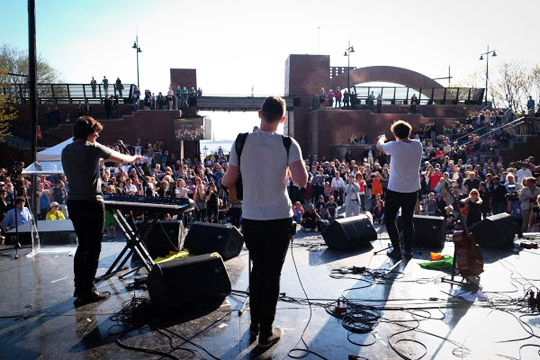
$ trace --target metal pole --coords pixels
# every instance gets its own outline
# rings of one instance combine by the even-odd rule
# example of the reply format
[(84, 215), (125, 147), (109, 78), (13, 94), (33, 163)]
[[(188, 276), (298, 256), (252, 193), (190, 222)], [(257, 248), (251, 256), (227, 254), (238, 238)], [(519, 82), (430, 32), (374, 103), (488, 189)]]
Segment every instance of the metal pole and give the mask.
[(347, 83), (347, 91), (350, 92), (350, 40), (349, 42), (349, 47), (347, 53), (348, 59), (347, 74), (348, 72)]
[(485, 104), (487, 107), (488, 101), (488, 87), (489, 69), (489, 45), (487, 46), (486, 61), (486, 89)]
[(37, 105), (37, 77), (36, 54), (36, 37), (35, 14), (35, 0), (28, 0), (28, 8), (29, 48), (29, 88), (30, 94), (31, 116), (31, 161), (34, 162), (36, 157), (37, 139), (38, 108)]

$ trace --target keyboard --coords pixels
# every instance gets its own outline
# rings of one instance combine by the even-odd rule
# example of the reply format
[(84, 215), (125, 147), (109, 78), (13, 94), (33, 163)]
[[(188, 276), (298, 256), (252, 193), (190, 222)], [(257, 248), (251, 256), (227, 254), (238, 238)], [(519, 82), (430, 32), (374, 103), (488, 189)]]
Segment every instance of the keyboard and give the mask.
[(184, 198), (156, 197), (151, 197), (135, 195), (115, 194), (104, 194), (103, 196), (106, 209), (111, 210), (116, 209), (126, 211), (132, 210), (167, 213), (175, 213), (177, 214), (194, 210), (194, 204), (193, 200)]

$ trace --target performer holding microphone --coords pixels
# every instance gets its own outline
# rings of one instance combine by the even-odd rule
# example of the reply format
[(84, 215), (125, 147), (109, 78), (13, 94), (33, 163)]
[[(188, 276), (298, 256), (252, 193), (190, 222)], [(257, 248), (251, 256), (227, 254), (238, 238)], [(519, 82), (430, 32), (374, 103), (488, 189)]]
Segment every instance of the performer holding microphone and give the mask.
[(423, 151), (421, 142), (409, 138), (412, 128), (408, 121), (398, 120), (392, 124), (390, 129), (396, 140), (387, 142), (384, 134), (380, 136), (377, 145), (377, 149), (391, 156), (389, 180), (386, 193), (385, 212), (385, 224), (393, 247), (388, 252), (388, 256), (395, 259), (401, 259), (399, 233), (396, 224), (396, 216), (400, 207), (403, 233), (404, 256), (408, 261), (411, 257), (412, 244), (414, 236), (413, 214), (417, 198), (417, 193), (420, 188), (420, 165)]
[(98, 266), (104, 227), (105, 211), (100, 182), (100, 160), (104, 159), (111, 162), (120, 163), (129, 163), (142, 160), (142, 156), (124, 155), (101, 144), (96, 141), (103, 127), (100, 123), (89, 116), (82, 116), (75, 123), (73, 129), (73, 142), (65, 147), (62, 152), (61, 158), (63, 169), (69, 181), (69, 189), (67, 205), (72, 222), (78, 238), (78, 247), (74, 258), (75, 290), (74, 294), (76, 307), (108, 298), (111, 294), (107, 292), (98, 292), (94, 286), (94, 280)]

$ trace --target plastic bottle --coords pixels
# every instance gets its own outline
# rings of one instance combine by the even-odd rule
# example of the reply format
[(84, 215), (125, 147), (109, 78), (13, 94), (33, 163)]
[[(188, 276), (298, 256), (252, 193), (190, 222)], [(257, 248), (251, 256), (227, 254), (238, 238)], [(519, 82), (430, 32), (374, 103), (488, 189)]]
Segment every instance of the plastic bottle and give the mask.
[(517, 254), (518, 253), (520, 252), (520, 248), (521, 244), (520, 243), (519, 236), (516, 234), (513, 241), (513, 252)]

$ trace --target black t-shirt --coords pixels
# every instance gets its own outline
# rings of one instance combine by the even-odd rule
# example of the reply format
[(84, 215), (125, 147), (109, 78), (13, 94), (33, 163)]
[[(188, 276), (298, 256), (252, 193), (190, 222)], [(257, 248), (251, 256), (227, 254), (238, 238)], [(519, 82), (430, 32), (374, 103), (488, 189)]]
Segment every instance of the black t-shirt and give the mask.
[(472, 189), (479, 189), (480, 182), (482, 182), (478, 179), (476, 177), (474, 180), (468, 179), (464, 181), (465, 188), (466, 186), (468, 190), (469, 193)]

